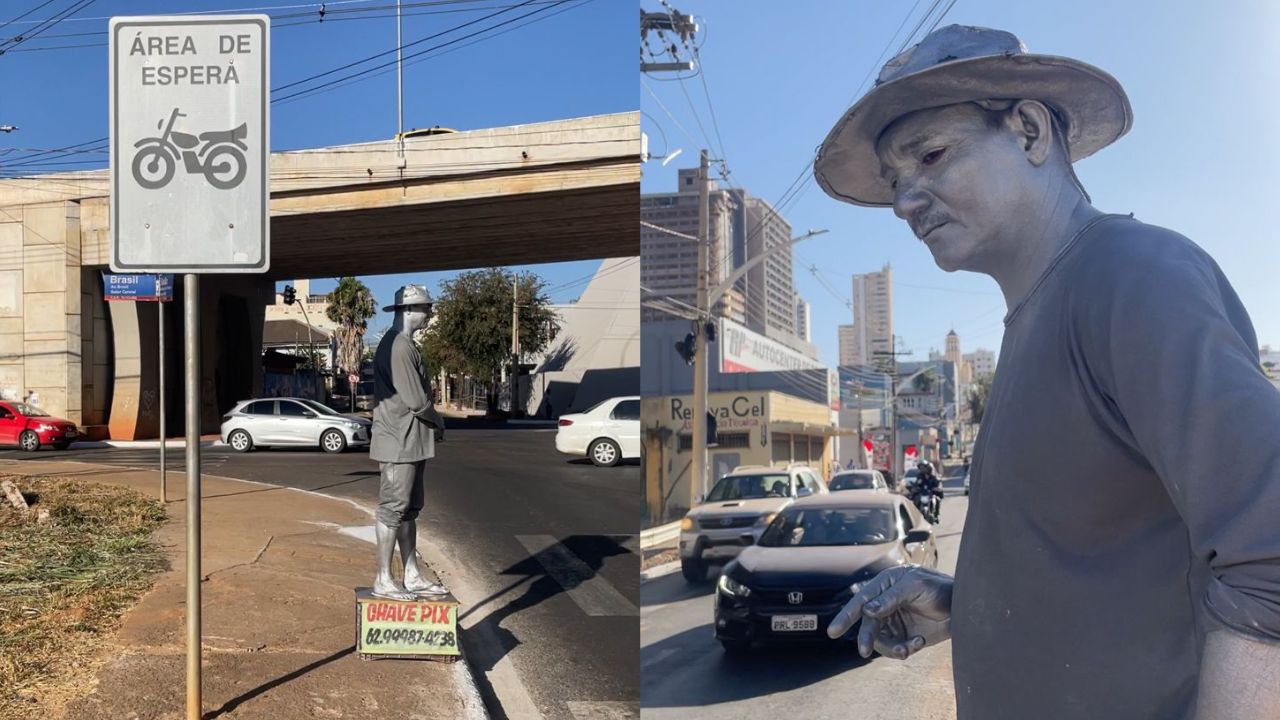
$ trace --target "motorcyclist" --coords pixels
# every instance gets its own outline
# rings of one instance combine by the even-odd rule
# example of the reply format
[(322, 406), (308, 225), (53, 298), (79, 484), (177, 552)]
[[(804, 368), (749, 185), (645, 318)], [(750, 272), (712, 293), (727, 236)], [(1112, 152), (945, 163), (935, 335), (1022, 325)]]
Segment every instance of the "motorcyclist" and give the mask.
[(940, 515), (941, 500), (944, 495), (940, 479), (934, 473), (932, 464), (928, 461), (923, 461), (917, 466), (918, 472), (915, 491), (918, 494), (928, 493), (937, 497), (937, 501), (932, 504), (933, 512), (930, 522), (937, 522)]

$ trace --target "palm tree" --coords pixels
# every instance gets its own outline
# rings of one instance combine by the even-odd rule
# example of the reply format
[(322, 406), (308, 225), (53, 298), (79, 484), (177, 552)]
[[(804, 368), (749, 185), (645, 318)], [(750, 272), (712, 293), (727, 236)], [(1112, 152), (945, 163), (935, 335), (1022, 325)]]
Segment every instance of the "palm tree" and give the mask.
[(336, 333), (338, 346), (337, 355), (338, 366), (346, 373), (359, 375), (363, 352), (363, 337), (367, 328), (367, 321), (376, 314), (374, 298), (369, 288), (355, 277), (346, 276), (339, 279), (338, 284), (327, 297), (328, 306), (326, 310), (327, 317), (337, 325)]

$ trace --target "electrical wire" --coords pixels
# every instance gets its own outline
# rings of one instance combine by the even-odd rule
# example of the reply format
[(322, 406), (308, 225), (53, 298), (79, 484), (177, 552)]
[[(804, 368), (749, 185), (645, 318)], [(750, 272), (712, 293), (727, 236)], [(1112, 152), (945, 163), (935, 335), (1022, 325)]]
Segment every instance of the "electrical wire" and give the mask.
[[(403, 59), (408, 60), (451, 45), (529, 17), (566, 3), (571, 0), (558, 0), (552, 4), (537, 8), (526, 14), (507, 20), (460, 37), (405, 56)], [(398, 63), (393, 60), (386, 63), (381, 64), (335, 80), (329, 81), (318, 86), (302, 90), (277, 98), (273, 98), (273, 102), (283, 102), (296, 97), (325, 89), (337, 83), (367, 75), (379, 69), (393, 67)], [(474, 20), (433, 37), (449, 33), (463, 26), (474, 24)], [(481, 19), (487, 19), (501, 13), (496, 13)], [(298, 84), (293, 82), (289, 87)]]
[(445, 30), (376, 54), (288, 83), (273, 89), (273, 93), (282, 91), (362, 64), (403, 50), (443, 36), (465, 27), (479, 23), (531, 3), (534, 0), (525, 0), (519, 4)]
[(18, 45), (36, 37), (56, 25), (63, 20), (85, 8), (97, 0), (77, 0), (70, 6), (64, 10), (51, 16), (43, 22), (38, 24), (27, 33), (18, 37), (7, 43), (0, 43), (0, 55)]
[(55, 1), (56, 0), (46, 0), (40, 4), (10, 20), (0, 24), (0, 29), (1, 29), (21, 20), (22, 19), (41, 9)]

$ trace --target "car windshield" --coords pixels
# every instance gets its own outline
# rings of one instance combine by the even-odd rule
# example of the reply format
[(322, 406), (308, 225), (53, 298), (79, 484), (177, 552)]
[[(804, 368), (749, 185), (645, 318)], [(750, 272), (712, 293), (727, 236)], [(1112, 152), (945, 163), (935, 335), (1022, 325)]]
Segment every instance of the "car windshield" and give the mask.
[(773, 497), (789, 497), (789, 477), (786, 473), (774, 474), (744, 475), (725, 477), (718, 482), (706, 498), (706, 502), (715, 502)]
[(332, 416), (339, 416), (340, 414), (334, 410), (318, 402), (307, 399), (302, 399), (302, 402), (309, 407), (315, 410), (319, 413)]
[(790, 508), (781, 512), (763, 533), (758, 543), (761, 547), (804, 547), (870, 545), (891, 542), (896, 538), (896, 525), (893, 511), (885, 507), (842, 507), (838, 508)]
[(860, 489), (875, 489), (874, 476), (870, 473), (843, 473), (835, 476), (828, 485), (830, 491), (834, 491)]
[(23, 403), (13, 403), (13, 406), (19, 414), (29, 417), (46, 417), (51, 416), (47, 412), (35, 406)]

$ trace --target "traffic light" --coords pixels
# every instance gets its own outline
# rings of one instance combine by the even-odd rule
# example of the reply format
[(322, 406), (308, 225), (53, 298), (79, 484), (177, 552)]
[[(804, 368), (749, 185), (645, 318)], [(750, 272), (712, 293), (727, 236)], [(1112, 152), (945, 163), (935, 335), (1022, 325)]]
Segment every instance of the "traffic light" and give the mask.
[(683, 341), (679, 341), (675, 343), (675, 348), (677, 352), (687, 365), (693, 365), (696, 348), (696, 341), (693, 333), (688, 333)]
[(296, 299), (296, 291), (294, 287), (290, 285), (285, 285), (283, 292), (283, 299), (286, 305), (291, 305), (295, 303)]
[(717, 425), (717, 420), (714, 414), (708, 411), (706, 417), (706, 447), (710, 448), (718, 446)]
[(716, 327), (714, 322), (708, 321), (705, 325), (705, 336), (708, 343), (715, 342), (716, 340)]

